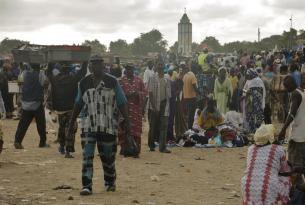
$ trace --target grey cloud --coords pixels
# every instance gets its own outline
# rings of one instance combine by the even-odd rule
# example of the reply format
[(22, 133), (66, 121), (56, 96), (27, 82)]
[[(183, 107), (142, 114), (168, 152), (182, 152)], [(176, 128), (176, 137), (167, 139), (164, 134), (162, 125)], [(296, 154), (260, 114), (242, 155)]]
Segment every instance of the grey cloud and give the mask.
[(216, 3), (214, 4), (213, 4), (201, 6), (195, 14), (194, 16), (195, 18), (199, 18), (203, 20), (208, 20), (222, 18), (227, 18), (235, 15), (239, 15), (241, 10), (242, 9), (238, 6), (224, 6)]
[[(35, 0), (28, 1), (22, 0), (0, 0), (0, 31), (6, 33), (31, 31), (55, 24), (62, 24), (70, 26), (84, 34), (101, 35), (124, 34), (124, 32), (134, 32), (136, 36), (142, 32), (146, 32), (154, 28), (160, 29), (171, 42), (175, 41), (176, 37), (177, 25), (182, 15), (184, 6), (187, 6), (188, 1), (184, 0), (160, 0), (160, 5), (156, 8), (152, 9), (150, 3), (155, 0)], [(243, 12), (243, 4), (224, 4), (220, 1), (202, 1), (197, 8), (187, 8), (187, 12), (193, 24), (194, 30), (203, 34), (212, 35), (225, 39), (243, 39), (254, 36), (258, 26), (266, 28), (276, 20), (277, 16), (289, 15), (289, 9), (305, 9), (305, 3), (301, 0), (259, 0), (260, 4), (264, 11), (257, 10), (257, 14), (250, 15)], [(201, 41), (205, 36), (198, 40)], [(226, 24), (229, 20), (230, 24)]]
[(95, 24), (98, 31), (103, 32), (113, 32), (119, 29), (120, 24), (124, 24), (132, 21), (137, 16), (132, 12), (135, 8), (140, 9), (144, 9), (147, 4), (143, 1), (137, 0), (130, 4), (126, 3), (125, 1), (113, 0), (109, 3), (108, 1), (85, 1), (81, 0), (65, 1), (46, 1), (42, 3), (34, 2), (27, 2), (20, 0), (2, 0), (0, 8), (0, 19), (4, 19), (0, 26), (1, 31), (22, 31), (33, 30), (45, 26), (55, 24), (67, 24), (72, 26), (81, 28), (86, 30), (86, 24)]
[(304, 10), (305, 8), (305, 2), (302, 0), (264, 0), (264, 3), (270, 7), (277, 8), (283, 10)]
[[(163, 24), (177, 22), (177, 18), (180, 18), (183, 7), (183, 1), (179, 0), (171, 1), (162, 1), (160, 7), (154, 10), (148, 8), (149, 1), (135, 0), (131, 2), (118, 0), (104, 1), (95, 0), (91, 1), (76, 0), (70, 1), (48, 1), (38, 2), (18, 0), (1, 0), (0, 13), (0, 19), (4, 19), (0, 25), (0, 30), (9, 32), (14, 31), (29, 31), (52, 24), (67, 24), (85, 30), (109, 33), (117, 31), (123, 25), (136, 25)], [(224, 7), (216, 4), (209, 5), (211, 6), (201, 8), (192, 14), (193, 18), (200, 18), (209, 19), (225, 17), (234, 13), (238, 12), (238, 8), (228, 6)], [(90, 24), (95, 24), (95, 29), (86, 28)]]

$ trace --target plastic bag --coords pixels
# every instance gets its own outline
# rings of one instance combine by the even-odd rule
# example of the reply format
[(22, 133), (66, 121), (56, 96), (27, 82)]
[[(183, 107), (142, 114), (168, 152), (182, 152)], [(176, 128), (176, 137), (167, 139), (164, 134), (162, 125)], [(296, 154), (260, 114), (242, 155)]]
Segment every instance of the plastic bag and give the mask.
[(217, 146), (222, 146), (222, 143), (220, 134), (217, 135), (209, 140), (209, 144), (211, 144)]
[(139, 152), (139, 148), (136, 143), (133, 137), (131, 136), (126, 136), (124, 144), (125, 145), (121, 148), (123, 149), (122, 152), (125, 157), (132, 156), (138, 156)]

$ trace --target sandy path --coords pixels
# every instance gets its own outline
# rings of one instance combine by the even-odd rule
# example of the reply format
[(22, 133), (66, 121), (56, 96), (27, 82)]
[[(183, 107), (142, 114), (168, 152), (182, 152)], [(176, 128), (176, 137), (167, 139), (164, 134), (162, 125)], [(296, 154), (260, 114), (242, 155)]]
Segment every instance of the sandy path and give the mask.
[[(225, 204), (232, 205), (241, 204), (240, 191), (240, 182), (245, 166), (246, 148), (222, 149), (172, 148), (173, 154), (162, 154), (158, 152), (149, 152), (146, 143), (147, 128), (144, 129), (142, 153), (140, 159), (124, 158), (118, 155), (116, 164), (118, 175), (116, 193), (108, 193), (104, 191), (101, 164), (97, 155), (94, 161), (94, 178), (93, 195), (88, 197), (79, 197), (79, 191), (81, 184), (81, 148), (78, 134), (77, 141), (75, 159), (64, 159), (57, 151), (57, 145), (51, 143), (56, 138), (48, 134), (48, 140), (51, 144), (51, 149), (41, 149), (37, 148), (39, 142), (35, 122), (30, 127), (23, 143), (26, 149), (21, 151), (13, 149), (13, 139), (18, 121), (7, 120), (3, 122), (5, 149), (0, 156), (0, 205), (15, 204), (27, 205), (32, 204), (73, 204), (125, 205), (129, 204), (160, 205), (172, 204), (201, 205)], [(74, 190), (54, 190), (52, 189), (63, 184), (71, 186)], [(155, 175), (159, 178), (156, 182), (150, 179)], [(68, 200), (69, 196), (73, 196), (73, 200)], [(203, 160), (194, 160), (199, 157)]]

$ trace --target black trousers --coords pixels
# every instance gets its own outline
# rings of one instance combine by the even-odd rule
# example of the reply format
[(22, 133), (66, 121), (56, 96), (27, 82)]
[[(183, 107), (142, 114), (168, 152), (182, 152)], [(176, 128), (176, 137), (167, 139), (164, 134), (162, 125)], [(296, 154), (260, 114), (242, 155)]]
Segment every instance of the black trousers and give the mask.
[(272, 124), (271, 115), (272, 117), (272, 112), (269, 104), (267, 104), (265, 105), (264, 114), (264, 120), (265, 124)]
[(21, 116), (17, 129), (15, 136), (15, 143), (22, 143), (23, 140), (27, 130), (33, 119), (35, 117), (37, 129), (40, 137), (40, 144), (44, 144), (46, 141), (46, 121), (45, 116), (44, 107), (41, 105), (37, 110), (33, 111), (22, 110)]
[(187, 113), (187, 117), (188, 129), (192, 129), (192, 127), (193, 125), (195, 112), (197, 108), (196, 98), (187, 98), (189, 99), (184, 99), (185, 105), (186, 103)]
[(160, 115), (160, 113), (150, 110), (149, 124), (148, 143), (149, 148), (154, 149), (155, 147), (155, 139), (158, 138), (159, 146), (159, 151), (164, 151), (166, 148), (166, 142), (168, 122), (168, 116)]

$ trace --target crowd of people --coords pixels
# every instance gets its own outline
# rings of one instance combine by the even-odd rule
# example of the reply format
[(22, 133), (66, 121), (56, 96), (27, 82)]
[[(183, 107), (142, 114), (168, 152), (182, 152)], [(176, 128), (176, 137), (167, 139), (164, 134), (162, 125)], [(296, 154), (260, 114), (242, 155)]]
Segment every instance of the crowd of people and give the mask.
[[(148, 149), (153, 152), (157, 148), (162, 153), (171, 153), (170, 146), (174, 145), (190, 130), (196, 133), (204, 131), (208, 142), (218, 143), (217, 135), (222, 134), (221, 139), (236, 139), (233, 132), (227, 127), (220, 129), (223, 124), (229, 121), (236, 127), (254, 136), (254, 145), (249, 148), (247, 174), (243, 180), (244, 203), (248, 204), (256, 200), (270, 200), (281, 199), (286, 202), (286, 189), (288, 182), (273, 178), (279, 170), (273, 168), (283, 169), (287, 167), (283, 148), (274, 144), (274, 133), (268, 125), (272, 123), (272, 100), (279, 75), (288, 75), (278, 84), (283, 84), (287, 98), (283, 97), (286, 120), (277, 140), (284, 140), (289, 126), (293, 121), (288, 151), (289, 161), (293, 166), (305, 166), (304, 148), (305, 138), (302, 134), (303, 115), (305, 99), (304, 89), (305, 50), (296, 52), (285, 50), (274, 52), (245, 53), (238, 57), (233, 55), (217, 57), (205, 49), (192, 59), (186, 59), (179, 62), (168, 62), (160, 57), (149, 61), (141, 74), (135, 72), (136, 66), (132, 63), (116, 66), (109, 70), (105, 65), (104, 60), (101, 56), (93, 56), (87, 61), (76, 64), (68, 61), (50, 62), (44, 66), (35, 63), (11, 64), (0, 60), (0, 112), (3, 118), (12, 118), (14, 109), (14, 94), (8, 92), (8, 82), (17, 79), (22, 92), (17, 95), (16, 102), (19, 108), (15, 118), (20, 120), (16, 131), (14, 145), (16, 149), (23, 149), (22, 141), (31, 122), (35, 118), (40, 139), (39, 148), (48, 148), (46, 129), (45, 105), (58, 115), (58, 152), (68, 158), (73, 158), (75, 138), (79, 126), (83, 151), (82, 176), (82, 186), (81, 195), (92, 195), (93, 159), (96, 145), (103, 165), (105, 185), (107, 191), (115, 191), (116, 185), (115, 157), (117, 150), (117, 136), (121, 149), (120, 154), (126, 155), (131, 140), (136, 148), (133, 157), (140, 157), (143, 120), (147, 115), (149, 127), (148, 138)], [(254, 172), (259, 172), (259, 166), (252, 165), (257, 161), (262, 165), (276, 158), (271, 169), (273, 175), (269, 178), (274, 183), (281, 183), (282, 189), (274, 190), (280, 192), (273, 195), (263, 196), (263, 199), (257, 199), (258, 196), (252, 194), (261, 189), (261, 184), (255, 187), (249, 184)], [(0, 152), (3, 146), (2, 133), (0, 128)], [(263, 178), (257, 180), (264, 180), (264, 175), (257, 174)], [(265, 158), (272, 151), (272, 156)]]

